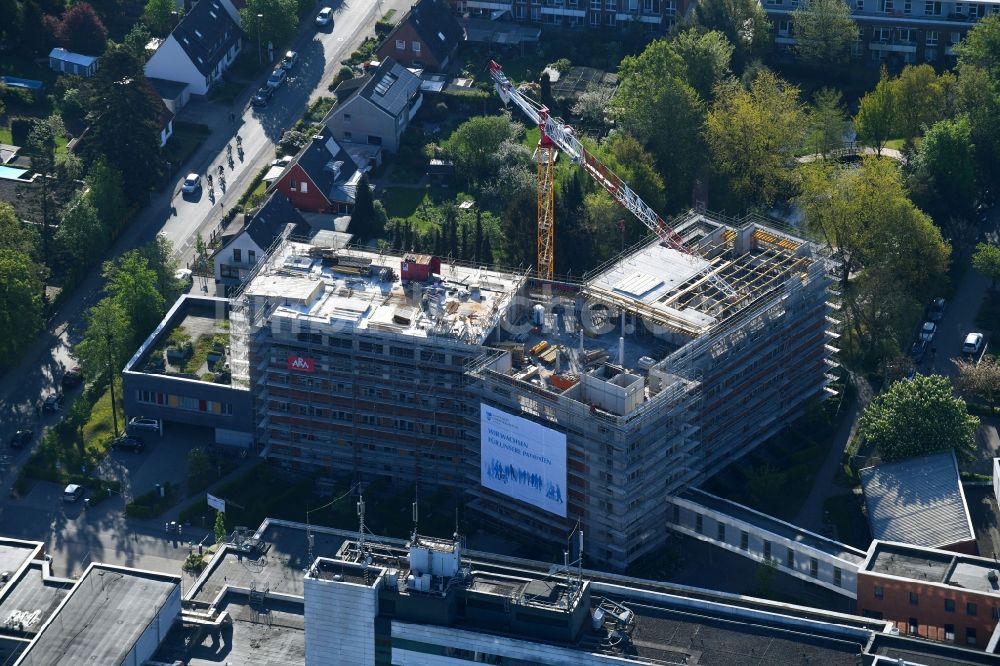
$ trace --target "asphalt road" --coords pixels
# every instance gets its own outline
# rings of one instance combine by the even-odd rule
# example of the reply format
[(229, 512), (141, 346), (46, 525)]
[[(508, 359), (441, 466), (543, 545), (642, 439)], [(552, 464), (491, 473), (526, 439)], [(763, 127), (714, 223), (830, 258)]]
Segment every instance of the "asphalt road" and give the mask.
[[(401, 15), (410, 6), (409, 0), (390, 0), (378, 3), (357, 0), (330, 4), (335, 10), (333, 28), (315, 29), (311, 17), (304, 22), (292, 47), (300, 53), (300, 61), (290, 80), (276, 92), (269, 107), (253, 110), (246, 105), (256, 86), (249, 87), (237, 100), (238, 122), (229, 123), (230, 108), (197, 103), (182, 114), (208, 124), (214, 131), (166, 190), (152, 194), (150, 204), (140, 212), (104, 257), (109, 260), (164, 233), (174, 244), (182, 265), (192, 258), (195, 234), (207, 235), (216, 227), (226, 205), (236, 201), (256, 172), (274, 156), (274, 146), (283, 129), (291, 126), (303, 113), (308, 102), (328, 93), (327, 88), (345, 58), (372, 32), (375, 21), (392, 7)], [(121, 513), (122, 499), (114, 498), (87, 513), (62, 506), (56, 484), (39, 484), (23, 499), (11, 500), (7, 493), (29, 453), (29, 447), (21, 450), (5, 449), (0, 462), (0, 534), (42, 541), (64, 561), (52, 563), (58, 573), (78, 573), (91, 559), (175, 572), (187, 549), (167, 543), (155, 523), (126, 523)], [(30, 428), (36, 432), (35, 444), (42, 429), (55, 423), (59, 415), (36, 415), (35, 406), (41, 398), (56, 391), (64, 369), (74, 364), (70, 351), (85, 326), (85, 311), (101, 297), (104, 283), (97, 265), (51, 317), (46, 328), (23, 355), (21, 363), (0, 378), (0, 446), (5, 446), (15, 429)], [(181, 182), (188, 171), (203, 171), (223, 163), (229, 188), (212, 206), (204, 192), (200, 200), (188, 201), (179, 195)], [(234, 168), (225, 165), (225, 146), (232, 141)], [(233, 138), (239, 131), (245, 153), (240, 161)], [(257, 46), (249, 42), (244, 48), (253, 49)]]

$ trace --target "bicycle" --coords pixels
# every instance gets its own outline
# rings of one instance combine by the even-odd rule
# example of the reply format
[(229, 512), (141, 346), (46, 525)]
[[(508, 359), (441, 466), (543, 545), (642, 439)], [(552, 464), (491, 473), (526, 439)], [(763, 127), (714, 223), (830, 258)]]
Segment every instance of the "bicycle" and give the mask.
[(237, 147), (240, 148), (242, 147), (242, 141), (241, 137), (238, 133), (235, 138), (236, 138)]

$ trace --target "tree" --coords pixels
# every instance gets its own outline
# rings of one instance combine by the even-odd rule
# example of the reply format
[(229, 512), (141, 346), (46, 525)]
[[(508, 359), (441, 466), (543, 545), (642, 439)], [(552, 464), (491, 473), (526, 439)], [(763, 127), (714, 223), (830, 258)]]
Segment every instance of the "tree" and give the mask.
[(80, 190), (66, 206), (61, 214), (59, 227), (55, 235), (55, 240), (59, 256), (71, 275), (79, 275), (91, 264), (98, 259), (110, 243), (111, 237), (108, 229), (105, 225), (87, 193)]
[(710, 149), (715, 169), (728, 177), (731, 188), (742, 206), (770, 206), (789, 184), (789, 173), (784, 164), (802, 144), (806, 115), (798, 99), (798, 88), (787, 83), (765, 68), (759, 72), (747, 89), (735, 83), (720, 87), (714, 104), (706, 119), (705, 137)]
[[(245, 8), (240, 10), (241, 22), (243, 28), (251, 38), (258, 38), (258, 31), (266, 55), (268, 45), (273, 44), (276, 49), (291, 41), (299, 22), (297, 0), (248, 0)], [(262, 15), (261, 20), (256, 17)]]
[(751, 57), (759, 57), (771, 44), (771, 25), (761, 4), (755, 0), (703, 0), (695, 5), (695, 16), (698, 24), (708, 30), (716, 30), (724, 34), (728, 41), (735, 46), (735, 56), (736, 70), (741, 71), (746, 64), (750, 62)]
[(156, 238), (140, 247), (139, 252), (145, 259), (149, 267), (156, 275), (156, 289), (162, 297), (165, 304), (173, 303), (178, 297), (184, 288), (184, 281), (177, 279), (176, 274), (179, 267), (178, 261), (174, 256), (172, 243), (163, 235), (159, 234)]
[(123, 41), (123, 46), (137, 58), (144, 62), (146, 59), (146, 46), (150, 41), (152, 35), (144, 23), (136, 22), (126, 35)]
[(716, 85), (731, 75), (730, 65), (735, 47), (722, 32), (712, 30), (706, 32), (691, 28), (678, 34), (670, 43), (671, 49), (682, 59), (686, 66), (686, 80), (705, 101), (712, 101)]
[(33, 262), (28, 254), (17, 250), (4, 247), (0, 252), (0, 285), (4, 285), (0, 292), (0, 365), (10, 366), (33, 340), (43, 324), (43, 305), (41, 297), (44, 286), (44, 268)]
[[(637, 138), (652, 154), (666, 184), (666, 200), (669, 209), (679, 209), (688, 201), (694, 180), (705, 161), (705, 151), (700, 129), (704, 121), (705, 108), (697, 92), (686, 80), (687, 71), (683, 60), (663, 39), (649, 44), (640, 55), (625, 58), (619, 67), (620, 87), (610, 103), (609, 114), (618, 124), (619, 128)], [(669, 118), (664, 117), (664, 109), (670, 109)]]
[(941, 450), (952, 449), (962, 458), (970, 458), (975, 449), (975, 434), (980, 419), (968, 414), (965, 401), (953, 395), (950, 379), (939, 375), (918, 375), (910, 380), (897, 381), (885, 392), (875, 397), (863, 413), (859, 422), (859, 434), (877, 447), (884, 461), (891, 462)]
[(102, 222), (112, 237), (116, 236), (124, 227), (128, 210), (127, 202), (125, 197), (122, 176), (118, 170), (110, 166), (105, 158), (100, 157), (92, 164), (86, 180), (90, 200), (100, 216)]
[(492, 175), (498, 165), (495, 156), (502, 144), (510, 140), (518, 140), (524, 128), (512, 122), (509, 116), (479, 116), (470, 119), (459, 126), (442, 146), (446, 155), (454, 161), (457, 170), (468, 183), (474, 186), (480, 185)]
[(858, 36), (857, 25), (851, 16), (851, 9), (844, 0), (803, 0), (792, 14), (792, 30), (795, 41), (794, 49), (797, 56), (803, 60), (815, 65), (823, 67), (843, 64), (849, 59), (851, 47)]
[(148, 261), (139, 250), (133, 250), (121, 255), (115, 262), (106, 262), (102, 273), (107, 282), (106, 290), (126, 315), (130, 333), (129, 340), (133, 349), (138, 347), (159, 322), (165, 310), (165, 300), (158, 290), (158, 275), (149, 265)]
[[(916, 196), (937, 219), (946, 219), (951, 215), (971, 216), (976, 187), (974, 151), (975, 147), (972, 141), (971, 126), (966, 116), (951, 120), (941, 120), (928, 129), (909, 167), (912, 173), (911, 188)], [(930, 192), (919, 191), (926, 187)]]
[(927, 64), (907, 65), (896, 79), (892, 81), (893, 96), (895, 103), (895, 130), (909, 142), (920, 133), (923, 127), (931, 125), (945, 116), (946, 110), (946, 95), (954, 85), (954, 75), (947, 73), (938, 76), (933, 68)]
[(363, 241), (379, 236), (381, 230), (378, 225), (371, 188), (366, 174), (362, 174), (356, 188), (355, 201), (349, 225), (349, 231)]
[(49, 265), (49, 178), (55, 169), (57, 138), (66, 133), (61, 120), (56, 114), (48, 117), (35, 120), (28, 135), (27, 148), (31, 154), (32, 168), (41, 174), (42, 212), (42, 256), (44, 264)]
[(80, 342), (75, 345), (74, 354), (79, 362), (84, 375), (89, 382), (99, 382), (103, 378), (111, 379), (123, 366), (130, 353), (134, 348), (128, 318), (122, 307), (113, 298), (105, 297), (90, 309), (87, 315), (87, 325)]
[(0, 249), (6, 249), (13, 250), (30, 258), (36, 256), (38, 241), (37, 234), (34, 229), (21, 221), (12, 205), (0, 200)]
[(163, 36), (170, 32), (174, 24), (174, 12), (176, 12), (176, 6), (173, 0), (147, 0), (143, 14), (143, 21), (149, 28), (152, 33), (158, 36)]
[[(612, 133), (600, 148), (599, 152), (603, 162), (621, 178), (650, 206), (655, 210), (663, 210), (665, 203), (665, 185), (652, 157), (637, 139), (624, 132), (617, 131)], [(618, 211), (618, 219), (625, 218), (629, 220), (629, 236), (633, 242), (647, 235), (650, 231), (633, 216), (622, 209)]]
[(606, 123), (607, 110), (614, 93), (614, 89), (608, 86), (590, 84), (586, 91), (580, 94), (572, 107), (572, 113), (580, 117), (587, 124), (593, 126), (600, 126)]
[(1000, 396), (1000, 364), (994, 356), (984, 355), (980, 362), (968, 361), (958, 359), (954, 361), (958, 371), (956, 383), (960, 390), (983, 399), (991, 407), (995, 406)]
[(221, 544), (226, 540), (227, 534), (225, 523), (225, 516), (221, 511), (217, 511), (214, 526), (214, 535), (216, 544)]
[(841, 91), (829, 88), (822, 88), (814, 95), (814, 103), (809, 112), (809, 135), (810, 149), (826, 158), (829, 153), (843, 144), (845, 132), (847, 128), (846, 112), (843, 106)]
[(215, 469), (209, 456), (203, 448), (196, 447), (189, 450), (186, 457), (186, 478), (189, 490), (192, 494), (200, 491), (209, 484), (216, 469)]
[(890, 138), (896, 122), (896, 104), (893, 86), (883, 65), (880, 80), (873, 91), (868, 93), (861, 99), (859, 110), (854, 119), (854, 123), (859, 141), (875, 149), (879, 156), (886, 142)]
[(982, 19), (967, 33), (965, 37), (954, 49), (957, 56), (959, 65), (973, 66), (986, 70), (994, 80), (1000, 80), (1000, 15), (991, 14)]
[(54, 39), (62, 46), (68, 50), (94, 56), (102, 55), (107, 42), (108, 32), (101, 19), (90, 4), (86, 2), (80, 2), (73, 5), (63, 13), (61, 18), (46, 17), (46, 24), (49, 28)]
[(1000, 247), (989, 243), (979, 243), (972, 258), (972, 264), (975, 270), (985, 277), (991, 280), (991, 289), (995, 291), (998, 279), (1000, 281)]
[(122, 176), (124, 192), (132, 203), (148, 199), (148, 191), (159, 170), (159, 119), (162, 103), (144, 77), (142, 63), (130, 50), (120, 46), (112, 46), (101, 60), (101, 66), (94, 78), (95, 102), (92, 129), (92, 145)]

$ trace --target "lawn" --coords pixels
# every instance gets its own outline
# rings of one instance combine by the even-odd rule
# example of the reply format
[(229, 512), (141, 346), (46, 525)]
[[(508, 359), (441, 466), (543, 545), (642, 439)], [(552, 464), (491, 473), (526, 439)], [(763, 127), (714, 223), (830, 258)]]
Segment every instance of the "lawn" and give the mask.
[(409, 218), (414, 215), (419, 207), (429, 200), (430, 185), (420, 187), (388, 187), (382, 200), (389, 217)]
[(8, 128), (0, 126), (0, 143), (11, 145), (13, 141), (12, 138), (11, 130)]
[[(112, 417), (110, 390), (106, 390), (94, 404), (88, 418), (82, 428), (83, 441), (86, 453), (95, 459), (101, 459), (107, 450), (107, 443), (114, 435), (114, 421)], [(125, 421), (121, 403), (120, 388), (116, 395), (118, 423), (119, 432), (124, 430)]]
[(885, 144), (885, 148), (897, 150), (901, 150), (905, 142), (903, 138), (895, 138), (888, 140)]

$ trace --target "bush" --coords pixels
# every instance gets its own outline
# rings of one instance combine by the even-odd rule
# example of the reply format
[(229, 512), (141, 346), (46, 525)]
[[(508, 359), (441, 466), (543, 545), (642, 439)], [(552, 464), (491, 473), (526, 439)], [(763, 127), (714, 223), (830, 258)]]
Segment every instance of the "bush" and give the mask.
[(14, 145), (23, 146), (27, 144), (27, 140), (33, 124), (32, 118), (17, 117), (10, 120), (10, 128), (12, 136), (12, 141)]
[(566, 74), (571, 68), (571, 61), (567, 58), (561, 58), (552, 63), (548, 66), (562, 74)]

